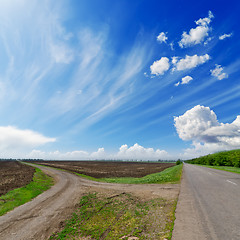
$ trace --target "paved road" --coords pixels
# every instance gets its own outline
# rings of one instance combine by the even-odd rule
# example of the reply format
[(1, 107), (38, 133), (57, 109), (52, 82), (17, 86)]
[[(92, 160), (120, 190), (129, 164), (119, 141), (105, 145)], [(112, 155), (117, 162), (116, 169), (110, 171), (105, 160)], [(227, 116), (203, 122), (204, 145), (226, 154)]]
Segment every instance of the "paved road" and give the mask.
[(183, 176), (177, 209), (176, 210), (176, 219), (173, 234), (173, 240), (240, 240), (240, 174), (235, 174), (223, 171), (188, 164), (184, 164), (183, 172)]

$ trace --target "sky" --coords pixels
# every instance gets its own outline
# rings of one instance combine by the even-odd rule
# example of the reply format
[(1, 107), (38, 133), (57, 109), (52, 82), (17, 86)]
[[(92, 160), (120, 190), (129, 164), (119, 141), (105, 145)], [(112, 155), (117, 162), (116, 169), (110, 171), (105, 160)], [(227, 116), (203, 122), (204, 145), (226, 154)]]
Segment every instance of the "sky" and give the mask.
[(0, 0), (0, 158), (32, 158), (78, 160), (106, 159), (141, 160), (176, 159), (188, 159), (215, 152), (240, 148), (240, 33), (239, 29), (240, 17), (240, 1), (236, 0), (225, 1), (221, 0), (202, 1), (164, 0), (80, 0), (39, 1), (35, 0)]

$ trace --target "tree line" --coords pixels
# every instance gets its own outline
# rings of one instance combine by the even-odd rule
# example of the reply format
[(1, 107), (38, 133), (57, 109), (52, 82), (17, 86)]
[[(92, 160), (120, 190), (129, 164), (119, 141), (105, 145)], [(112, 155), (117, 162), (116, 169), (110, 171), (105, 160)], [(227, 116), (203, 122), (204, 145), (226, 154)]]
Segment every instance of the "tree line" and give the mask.
[(235, 150), (220, 152), (200, 157), (185, 161), (185, 162), (195, 164), (207, 165), (216, 166), (223, 166), (240, 167), (240, 149), (236, 150)]

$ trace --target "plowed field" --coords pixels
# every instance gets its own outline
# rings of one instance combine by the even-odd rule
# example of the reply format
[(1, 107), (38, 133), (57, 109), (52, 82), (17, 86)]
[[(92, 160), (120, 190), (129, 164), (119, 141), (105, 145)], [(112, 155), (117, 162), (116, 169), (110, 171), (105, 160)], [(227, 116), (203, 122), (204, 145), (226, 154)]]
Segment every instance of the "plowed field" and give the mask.
[(63, 169), (75, 172), (89, 176), (97, 178), (121, 177), (142, 177), (154, 173), (160, 172), (169, 167), (175, 166), (175, 163), (157, 163), (135, 162), (118, 162), (96, 161), (42, 161), (36, 163), (40, 164)]
[(26, 165), (16, 161), (0, 161), (0, 196), (6, 194), (7, 192), (16, 188), (22, 187), (26, 185), (32, 181), (33, 175), (35, 171), (34, 167), (28, 166)]

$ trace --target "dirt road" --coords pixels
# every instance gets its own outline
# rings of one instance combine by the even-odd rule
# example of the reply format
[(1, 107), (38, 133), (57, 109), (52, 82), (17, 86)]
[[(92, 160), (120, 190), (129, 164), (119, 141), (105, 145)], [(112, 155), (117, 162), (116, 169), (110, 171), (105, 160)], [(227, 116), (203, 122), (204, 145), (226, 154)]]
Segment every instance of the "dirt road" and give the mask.
[(69, 216), (83, 194), (90, 191), (105, 192), (114, 194), (124, 192), (131, 193), (144, 199), (149, 199), (159, 197), (167, 199), (176, 199), (179, 192), (179, 184), (169, 184), (159, 185), (157, 184), (141, 185), (109, 184), (90, 181), (79, 177), (73, 174), (66, 172), (44, 167), (38, 167), (56, 179), (56, 184), (50, 189), (29, 202), (0, 217), (0, 240), (28, 240), (32, 239), (45, 240), (56, 230), (58, 229), (61, 222)]

